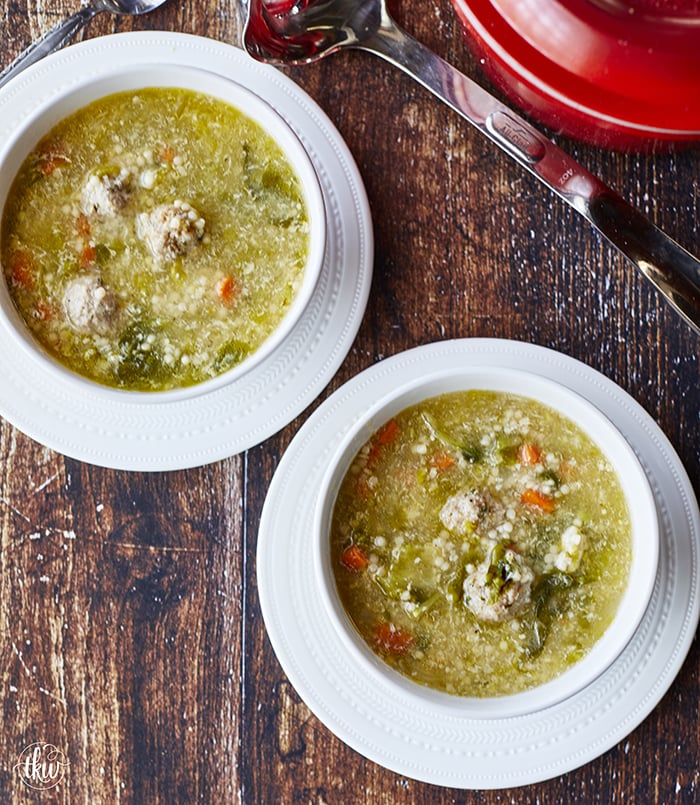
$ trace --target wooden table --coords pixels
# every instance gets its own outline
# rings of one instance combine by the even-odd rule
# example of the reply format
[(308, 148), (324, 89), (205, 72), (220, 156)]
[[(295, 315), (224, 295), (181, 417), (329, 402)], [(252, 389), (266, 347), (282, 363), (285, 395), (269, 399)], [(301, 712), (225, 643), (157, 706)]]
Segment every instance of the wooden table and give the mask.
[[(648, 718), (624, 740), (596, 760), (564, 776), (516, 790), (472, 792), (442, 789), (403, 778), (366, 760), (335, 738), (309, 711), (283, 674), (266, 636), (256, 590), (256, 535), (268, 484), (288, 444), (314, 405), (280, 433), (242, 454), (201, 468), (163, 473), (127, 473), (86, 465), (42, 447), (4, 421), (0, 422), (0, 682), (2, 717), (0, 736), (0, 802), (103, 803), (426, 803), (579, 802), (692, 803), (700, 790), (698, 712), (698, 648), (696, 642), (671, 689)], [(700, 476), (698, 448), (698, 339), (657, 295), (581, 218), (417, 85), (370, 55), (347, 52), (321, 64), (286, 71), (320, 104), (345, 138), (365, 181), (374, 220), (376, 255), (370, 301), (355, 344), (321, 399), (359, 371), (401, 350), (446, 337), (508, 337), (551, 347), (594, 367), (630, 393), (662, 427), (683, 461), (697, 493)], [(636, 156), (605, 152), (560, 139), (562, 145), (692, 251), (700, 249), (699, 152), (693, 149), (674, 155)], [(241, 20), (234, 4), (181, 0), (137, 21), (97, 17), (85, 36), (140, 29), (183, 31), (237, 44)], [(464, 45), (448, 0), (404, 4), (395, 11), (401, 25), (468, 74), (479, 73)], [(77, 6), (61, 0), (24, 4), (3, 0), (3, 63)], [(71, 763), (61, 784), (42, 793), (24, 786), (13, 766), (25, 747), (34, 742), (54, 743)]]

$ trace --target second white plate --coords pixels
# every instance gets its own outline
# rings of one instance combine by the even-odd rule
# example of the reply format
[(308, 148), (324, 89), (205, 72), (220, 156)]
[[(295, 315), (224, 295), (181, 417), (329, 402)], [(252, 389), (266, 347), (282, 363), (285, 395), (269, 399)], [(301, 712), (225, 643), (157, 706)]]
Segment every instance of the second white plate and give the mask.
[[(342, 386), (312, 414), (289, 446), (272, 481), (261, 518), (257, 556), (258, 587), (262, 611), (272, 645), (287, 676), (311, 710), (337, 736), (366, 757), (400, 774), (437, 785), (474, 789), (508, 788), (537, 782), (571, 771), (607, 751), (632, 731), (658, 703), (674, 679), (690, 647), (698, 623), (699, 605), (698, 551), (700, 544), (700, 512), (686, 472), (668, 440), (644, 410), (618, 386), (588, 366), (554, 351), (525, 343), (493, 339), (465, 339), (418, 347), (376, 364)], [(619, 658), (588, 687), (556, 705), (534, 713), (508, 718), (427, 703), (420, 709), (395, 686), (379, 683), (346, 647), (324, 609), (313, 571), (313, 516), (320, 484), (329, 460), (355, 418), (392, 389), (422, 375), (454, 367), (504, 367), (529, 372), (565, 385), (598, 407), (620, 431), (637, 454), (650, 482), (660, 519), (660, 558), (652, 599), (637, 631)]]

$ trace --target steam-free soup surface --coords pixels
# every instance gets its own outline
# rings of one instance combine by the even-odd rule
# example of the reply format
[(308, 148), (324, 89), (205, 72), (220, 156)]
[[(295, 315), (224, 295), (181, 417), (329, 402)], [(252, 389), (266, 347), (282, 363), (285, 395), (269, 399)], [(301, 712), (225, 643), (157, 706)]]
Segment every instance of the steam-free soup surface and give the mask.
[(406, 410), (380, 428), (360, 450), (341, 485), (332, 517), (331, 555), (339, 596), (356, 628), (375, 653), (415, 682), (452, 694), (482, 697), (517, 693), (553, 679), (586, 654), (610, 624), (627, 583), (631, 558), (631, 528), (627, 505), (616, 473), (595, 443), (570, 420), (537, 401), (500, 392), (468, 391), (436, 397)]
[(30, 154), (18, 174), (5, 207), (2, 224), (1, 260), (13, 300), (37, 340), (65, 366), (100, 383), (124, 389), (155, 391), (192, 385), (219, 375), (254, 353), (278, 326), (301, 285), (308, 248), (308, 216), (298, 178), (279, 147), (259, 125), (226, 102), (183, 89), (151, 88), (114, 95), (96, 102), (63, 121)]

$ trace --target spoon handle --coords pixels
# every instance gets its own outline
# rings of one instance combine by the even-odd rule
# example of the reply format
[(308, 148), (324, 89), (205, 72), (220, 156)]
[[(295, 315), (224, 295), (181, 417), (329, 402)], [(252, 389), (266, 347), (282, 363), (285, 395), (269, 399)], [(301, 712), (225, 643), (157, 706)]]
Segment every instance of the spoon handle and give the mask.
[(477, 84), (402, 30), (392, 21), (385, 18), (377, 32), (370, 38), (354, 46), (380, 56), (415, 79), (467, 120), (582, 215), (655, 286), (688, 324), (700, 335), (700, 262), (626, 201), (527, 122)]
[(53, 52), (65, 46), (90, 19), (98, 13), (98, 9), (89, 6), (82, 8), (77, 12), (45, 33), (38, 39), (30, 45), (9, 65), (0, 74), (0, 88), (9, 81), (26, 68)]

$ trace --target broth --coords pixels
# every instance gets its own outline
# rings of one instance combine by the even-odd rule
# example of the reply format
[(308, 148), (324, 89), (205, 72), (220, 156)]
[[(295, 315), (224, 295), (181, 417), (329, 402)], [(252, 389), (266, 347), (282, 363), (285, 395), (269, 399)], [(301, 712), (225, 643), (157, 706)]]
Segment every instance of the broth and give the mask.
[(225, 372), (255, 352), (282, 321), (301, 284), (309, 246), (309, 223), (300, 184), (294, 170), (272, 138), (254, 121), (226, 102), (187, 89), (151, 88), (116, 94), (95, 102), (62, 121), (37, 146), (23, 164), (12, 187), (3, 213), (0, 254), (12, 299), (38, 343), (68, 368), (101, 384), (129, 390), (159, 391), (196, 384)]
[(480, 697), (513, 694), (552, 680), (587, 653), (612, 621), (627, 583), (631, 561), (631, 525), (626, 500), (613, 468), (593, 441), (569, 419), (535, 400), (501, 392), (469, 391), (441, 395), (407, 409), (379, 429), (357, 454), (341, 485), (331, 521), (331, 559), (339, 596), (355, 627), (373, 651), (401, 673), (419, 683), (451, 694)]

